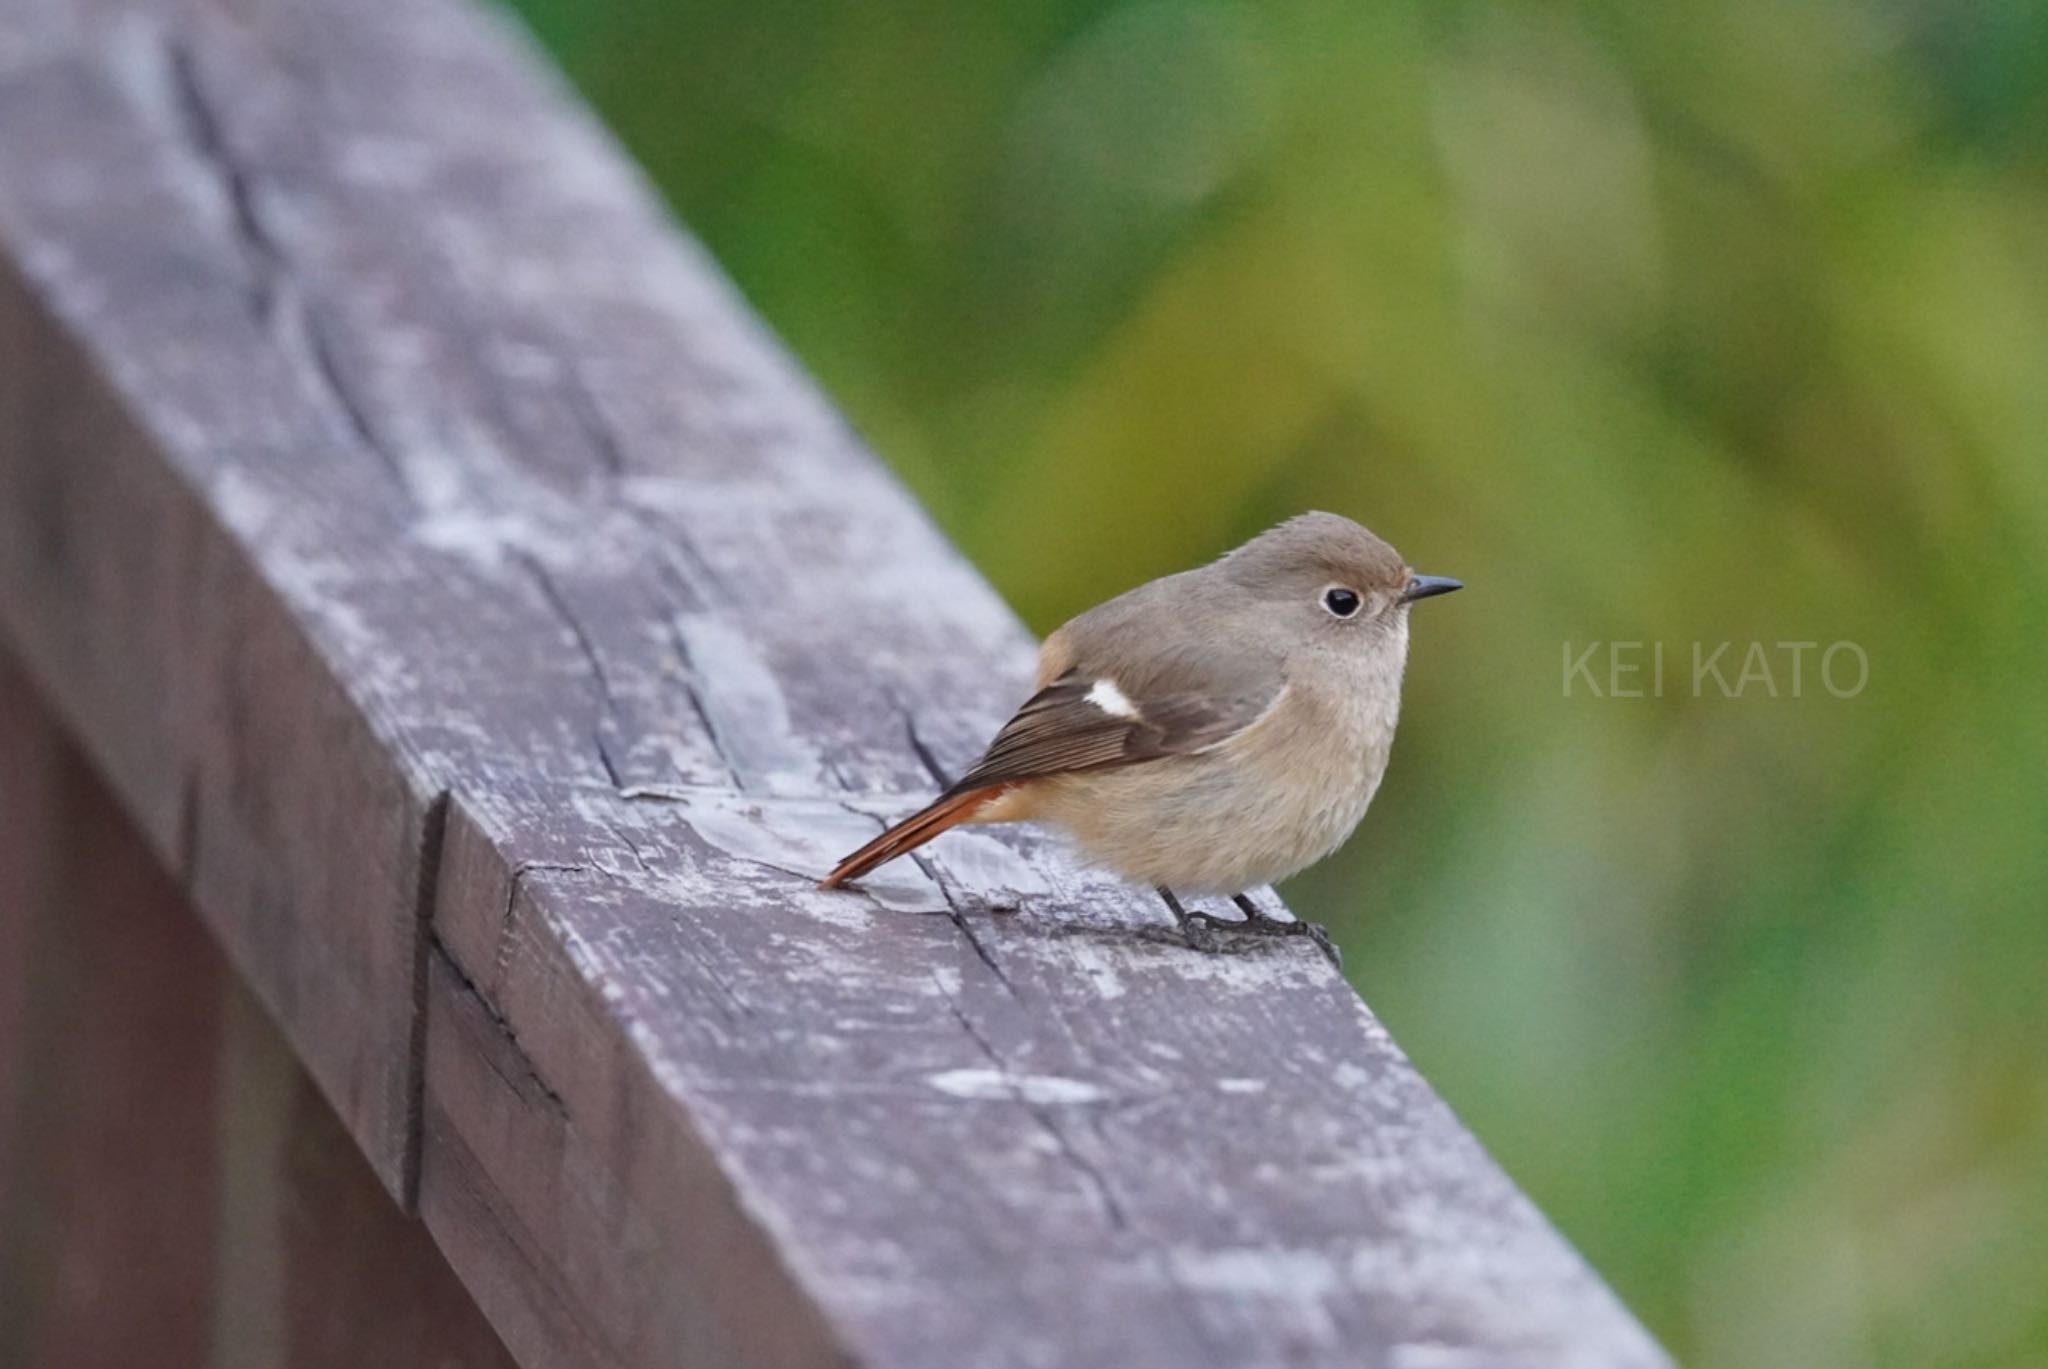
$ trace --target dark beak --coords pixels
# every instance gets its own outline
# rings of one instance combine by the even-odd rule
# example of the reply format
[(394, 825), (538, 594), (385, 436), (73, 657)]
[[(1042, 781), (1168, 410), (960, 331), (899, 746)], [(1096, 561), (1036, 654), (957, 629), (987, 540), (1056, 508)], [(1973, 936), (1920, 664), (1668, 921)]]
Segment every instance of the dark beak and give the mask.
[(1401, 598), (1404, 603), (1452, 592), (1463, 588), (1462, 582), (1448, 577), (1416, 574), (1410, 581), (1402, 593)]

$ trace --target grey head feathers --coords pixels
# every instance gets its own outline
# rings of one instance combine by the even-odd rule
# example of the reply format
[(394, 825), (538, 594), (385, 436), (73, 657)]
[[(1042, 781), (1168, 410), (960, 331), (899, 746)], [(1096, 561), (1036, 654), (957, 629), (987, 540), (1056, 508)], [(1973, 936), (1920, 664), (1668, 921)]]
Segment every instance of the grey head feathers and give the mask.
[(1297, 597), (1324, 584), (1337, 584), (1364, 593), (1375, 590), (1391, 595), (1398, 592), (1410, 576), (1410, 570), (1392, 546), (1352, 519), (1326, 512), (1310, 512), (1293, 517), (1226, 554), (1212, 568), (1259, 599)]

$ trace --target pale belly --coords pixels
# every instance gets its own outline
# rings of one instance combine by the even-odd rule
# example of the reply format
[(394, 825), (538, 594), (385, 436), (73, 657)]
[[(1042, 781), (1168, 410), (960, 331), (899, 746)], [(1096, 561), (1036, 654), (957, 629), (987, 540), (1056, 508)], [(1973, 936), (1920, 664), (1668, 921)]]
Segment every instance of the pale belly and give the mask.
[(1284, 879), (1336, 850), (1361, 821), (1384, 774), (1388, 746), (1325, 733), (1263, 748), (1255, 756), (1230, 750), (1057, 778), (1035, 795), (1034, 816), (1065, 828), (1088, 859), (1134, 881), (1165, 886), (1186, 894), (1227, 894)]

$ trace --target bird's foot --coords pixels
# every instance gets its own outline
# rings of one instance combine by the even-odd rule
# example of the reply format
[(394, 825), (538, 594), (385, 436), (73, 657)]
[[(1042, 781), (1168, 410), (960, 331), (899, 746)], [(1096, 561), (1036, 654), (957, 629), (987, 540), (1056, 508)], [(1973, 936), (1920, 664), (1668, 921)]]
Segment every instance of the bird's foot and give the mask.
[(1184, 936), (1191, 948), (1209, 953), (1220, 952), (1221, 946), (1210, 929), (1216, 925), (1225, 925), (1203, 913), (1189, 914), (1170, 889), (1162, 885), (1156, 887), (1156, 891), (1174, 915)]
[(1232, 900), (1245, 916), (1240, 920), (1231, 920), (1200, 911), (1189, 913), (1169, 890), (1161, 886), (1158, 891), (1176, 917), (1191, 948), (1215, 953), (1223, 948), (1215, 935), (1218, 931), (1236, 934), (1306, 938), (1320, 950), (1335, 968), (1342, 970), (1341, 953), (1322, 925), (1294, 918), (1275, 918), (1263, 913), (1246, 894), (1235, 895)]
[(1232, 900), (1244, 915), (1243, 922), (1218, 924), (1243, 933), (1272, 936), (1301, 936), (1312, 942), (1338, 970), (1342, 969), (1341, 953), (1321, 924), (1291, 917), (1284, 919), (1272, 917), (1262, 912), (1248, 894), (1238, 893)]

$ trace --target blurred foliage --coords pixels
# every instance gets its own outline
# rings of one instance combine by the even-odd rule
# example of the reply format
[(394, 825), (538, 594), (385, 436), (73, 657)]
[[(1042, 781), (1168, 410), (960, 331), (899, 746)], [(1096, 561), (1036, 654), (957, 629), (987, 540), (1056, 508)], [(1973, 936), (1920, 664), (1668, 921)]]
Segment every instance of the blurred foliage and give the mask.
[[(1381, 801), (1346, 851), (1287, 892), (1343, 940), (1356, 979), (1420, 1064), (1529, 1191), (1675, 1351), (1695, 1367), (2048, 1365), (2048, 187), (2048, 7), (2011, 0), (1708, 0), (1692, 5), (1289, 0), (1264, 6), (1082, 0), (869, 4), (516, 0), (520, 10), (755, 301), (958, 540), (1039, 630), (1135, 581), (1199, 561), (1288, 513), (1315, 506), (1354, 514), (1469, 592), (1419, 609), (1404, 731)], [(1563, 686), (1565, 651), (1616, 638), (1666, 644), (1664, 697), (1604, 698)], [(1751, 640), (1766, 644), (1777, 695), (1692, 696), (1690, 644), (1730, 641), (1730, 683)], [(1816, 685), (1817, 651), (1794, 698), (1781, 641), (1856, 642), (1869, 660), (1868, 688), (1845, 700)]]

